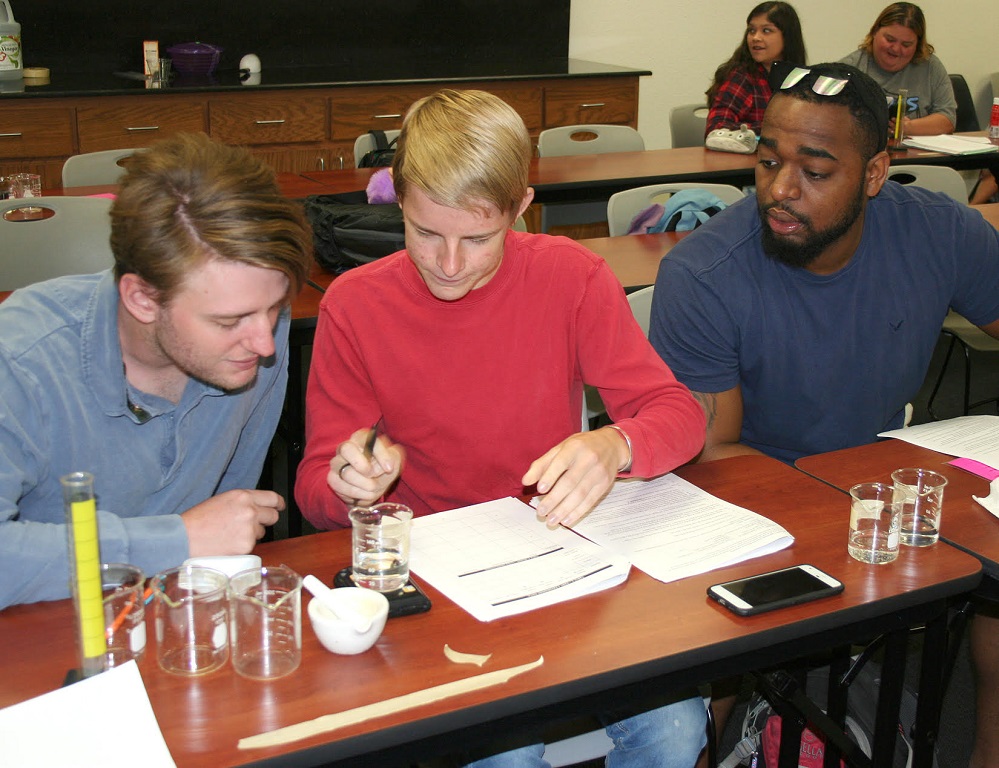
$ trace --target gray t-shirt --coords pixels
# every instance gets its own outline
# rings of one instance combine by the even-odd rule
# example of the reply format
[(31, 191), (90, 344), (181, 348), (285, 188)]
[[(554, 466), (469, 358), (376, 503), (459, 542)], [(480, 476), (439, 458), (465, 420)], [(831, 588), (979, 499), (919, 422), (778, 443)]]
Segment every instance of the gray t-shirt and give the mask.
[(889, 103), (894, 104), (900, 89), (908, 89), (906, 115), (911, 118), (918, 118), (937, 113), (943, 114), (956, 126), (957, 103), (947, 71), (935, 54), (923, 62), (909, 64), (898, 72), (887, 72), (878, 66), (873, 56), (863, 49), (859, 49), (840, 60), (841, 62), (854, 66), (874, 79), (891, 99)]

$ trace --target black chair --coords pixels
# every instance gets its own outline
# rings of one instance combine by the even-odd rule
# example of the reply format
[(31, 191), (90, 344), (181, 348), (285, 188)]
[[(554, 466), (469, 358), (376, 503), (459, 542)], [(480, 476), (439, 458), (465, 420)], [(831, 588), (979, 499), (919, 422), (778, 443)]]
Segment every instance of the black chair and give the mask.
[(957, 104), (956, 131), (960, 132), (977, 131), (981, 130), (970, 89), (964, 77), (959, 74), (949, 74)]

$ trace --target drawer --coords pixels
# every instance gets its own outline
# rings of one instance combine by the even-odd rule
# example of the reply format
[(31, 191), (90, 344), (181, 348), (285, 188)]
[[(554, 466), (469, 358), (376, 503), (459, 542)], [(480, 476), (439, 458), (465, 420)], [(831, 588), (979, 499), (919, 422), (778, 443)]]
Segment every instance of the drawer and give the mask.
[(164, 99), (160, 97), (149, 98), (109, 99), (96, 104), (88, 104), (77, 108), (77, 121), (80, 149), (81, 153), (122, 148), (141, 148), (177, 132), (205, 132), (205, 102), (193, 99)]
[(637, 125), (638, 78), (614, 78), (580, 79), (568, 82), (550, 84), (545, 88), (544, 109), (544, 128), (588, 123)]
[(23, 107), (4, 104), (0, 111), (0, 158), (16, 159), (72, 155), (74, 151), (72, 121), (72, 109), (68, 107)]
[(396, 130), (401, 128), (402, 119), (409, 108), (415, 101), (438, 90), (434, 85), (421, 86), (409, 86), (366, 88), (349, 88), (338, 91), (334, 94), (331, 105), (331, 136), (333, 140), (353, 142), (357, 137), (373, 129), (384, 130)]
[(542, 114), (543, 90), (540, 84), (528, 85), (523, 83), (507, 85), (486, 83), (478, 87), (495, 95), (502, 99), (517, 111), (523, 119), (528, 130), (532, 135), (536, 135), (543, 127)]
[(212, 137), (227, 144), (254, 145), (281, 144), (324, 141), (327, 136), (327, 124), (328, 106), (326, 97), (312, 93), (296, 94), (275, 93), (271, 94), (243, 94), (238, 97), (224, 97), (212, 98), (209, 103), (209, 132)]
[(332, 116), (332, 136), (334, 140), (351, 141), (372, 129), (391, 130), (401, 128), (403, 117), (412, 104), (419, 99), (437, 91), (442, 87), (477, 88), (491, 92), (510, 104), (523, 118), (528, 129), (532, 134), (538, 132), (542, 125), (542, 102), (543, 90), (539, 83), (530, 84), (518, 83), (509, 84), (469, 83), (456, 86), (439, 85), (390, 87), (346, 90), (334, 96), (331, 110)]

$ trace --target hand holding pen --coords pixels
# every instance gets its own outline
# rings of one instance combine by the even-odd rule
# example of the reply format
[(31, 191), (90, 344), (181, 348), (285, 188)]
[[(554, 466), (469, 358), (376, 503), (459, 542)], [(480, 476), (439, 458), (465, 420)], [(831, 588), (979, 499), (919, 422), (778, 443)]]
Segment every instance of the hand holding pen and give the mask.
[(373, 504), (383, 497), (400, 474), (405, 453), (401, 447), (393, 444), (380, 430), (380, 420), (371, 427), (359, 430), (338, 446), (337, 453), (331, 460), (327, 481), (331, 489), (347, 504), (365, 506)]

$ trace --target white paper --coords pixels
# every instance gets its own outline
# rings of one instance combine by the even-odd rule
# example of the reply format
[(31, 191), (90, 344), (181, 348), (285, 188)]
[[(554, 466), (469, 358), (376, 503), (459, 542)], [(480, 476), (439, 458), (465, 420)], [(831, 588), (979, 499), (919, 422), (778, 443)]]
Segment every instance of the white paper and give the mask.
[(671, 474), (652, 480), (626, 480), (617, 482), (609, 495), (585, 518), (573, 527), (577, 532), (608, 549), (628, 558), (632, 564), (657, 580), (668, 582), (705, 572), (785, 548), (793, 542), (793, 538), (783, 527), (760, 515), (717, 498), (677, 476)]
[(630, 569), (627, 559), (603, 550), (595, 544), (564, 528), (550, 529), (539, 519), (531, 507), (513, 497), (493, 501), (418, 518), (413, 521), (410, 560), (411, 570), (450, 598), (480, 621), (487, 621), (524, 612), (611, 587), (624, 581)]
[(903, 140), (903, 144), (920, 149), (954, 155), (961, 154), (972, 154), (998, 152), (999, 148), (992, 144), (986, 136), (959, 136), (946, 134), (942, 135), (909, 137)]
[(134, 768), (137, 764), (147, 768), (175, 768), (152, 709), (136, 663), (131, 661), (123, 665), (49, 693), (0, 710), (0, 765), (39, 768)]
[(917, 425), (880, 433), (879, 437), (895, 438), (915, 445), (951, 455), (975, 460), (999, 470), (999, 416), (979, 415), (960, 417), (948, 420)]

